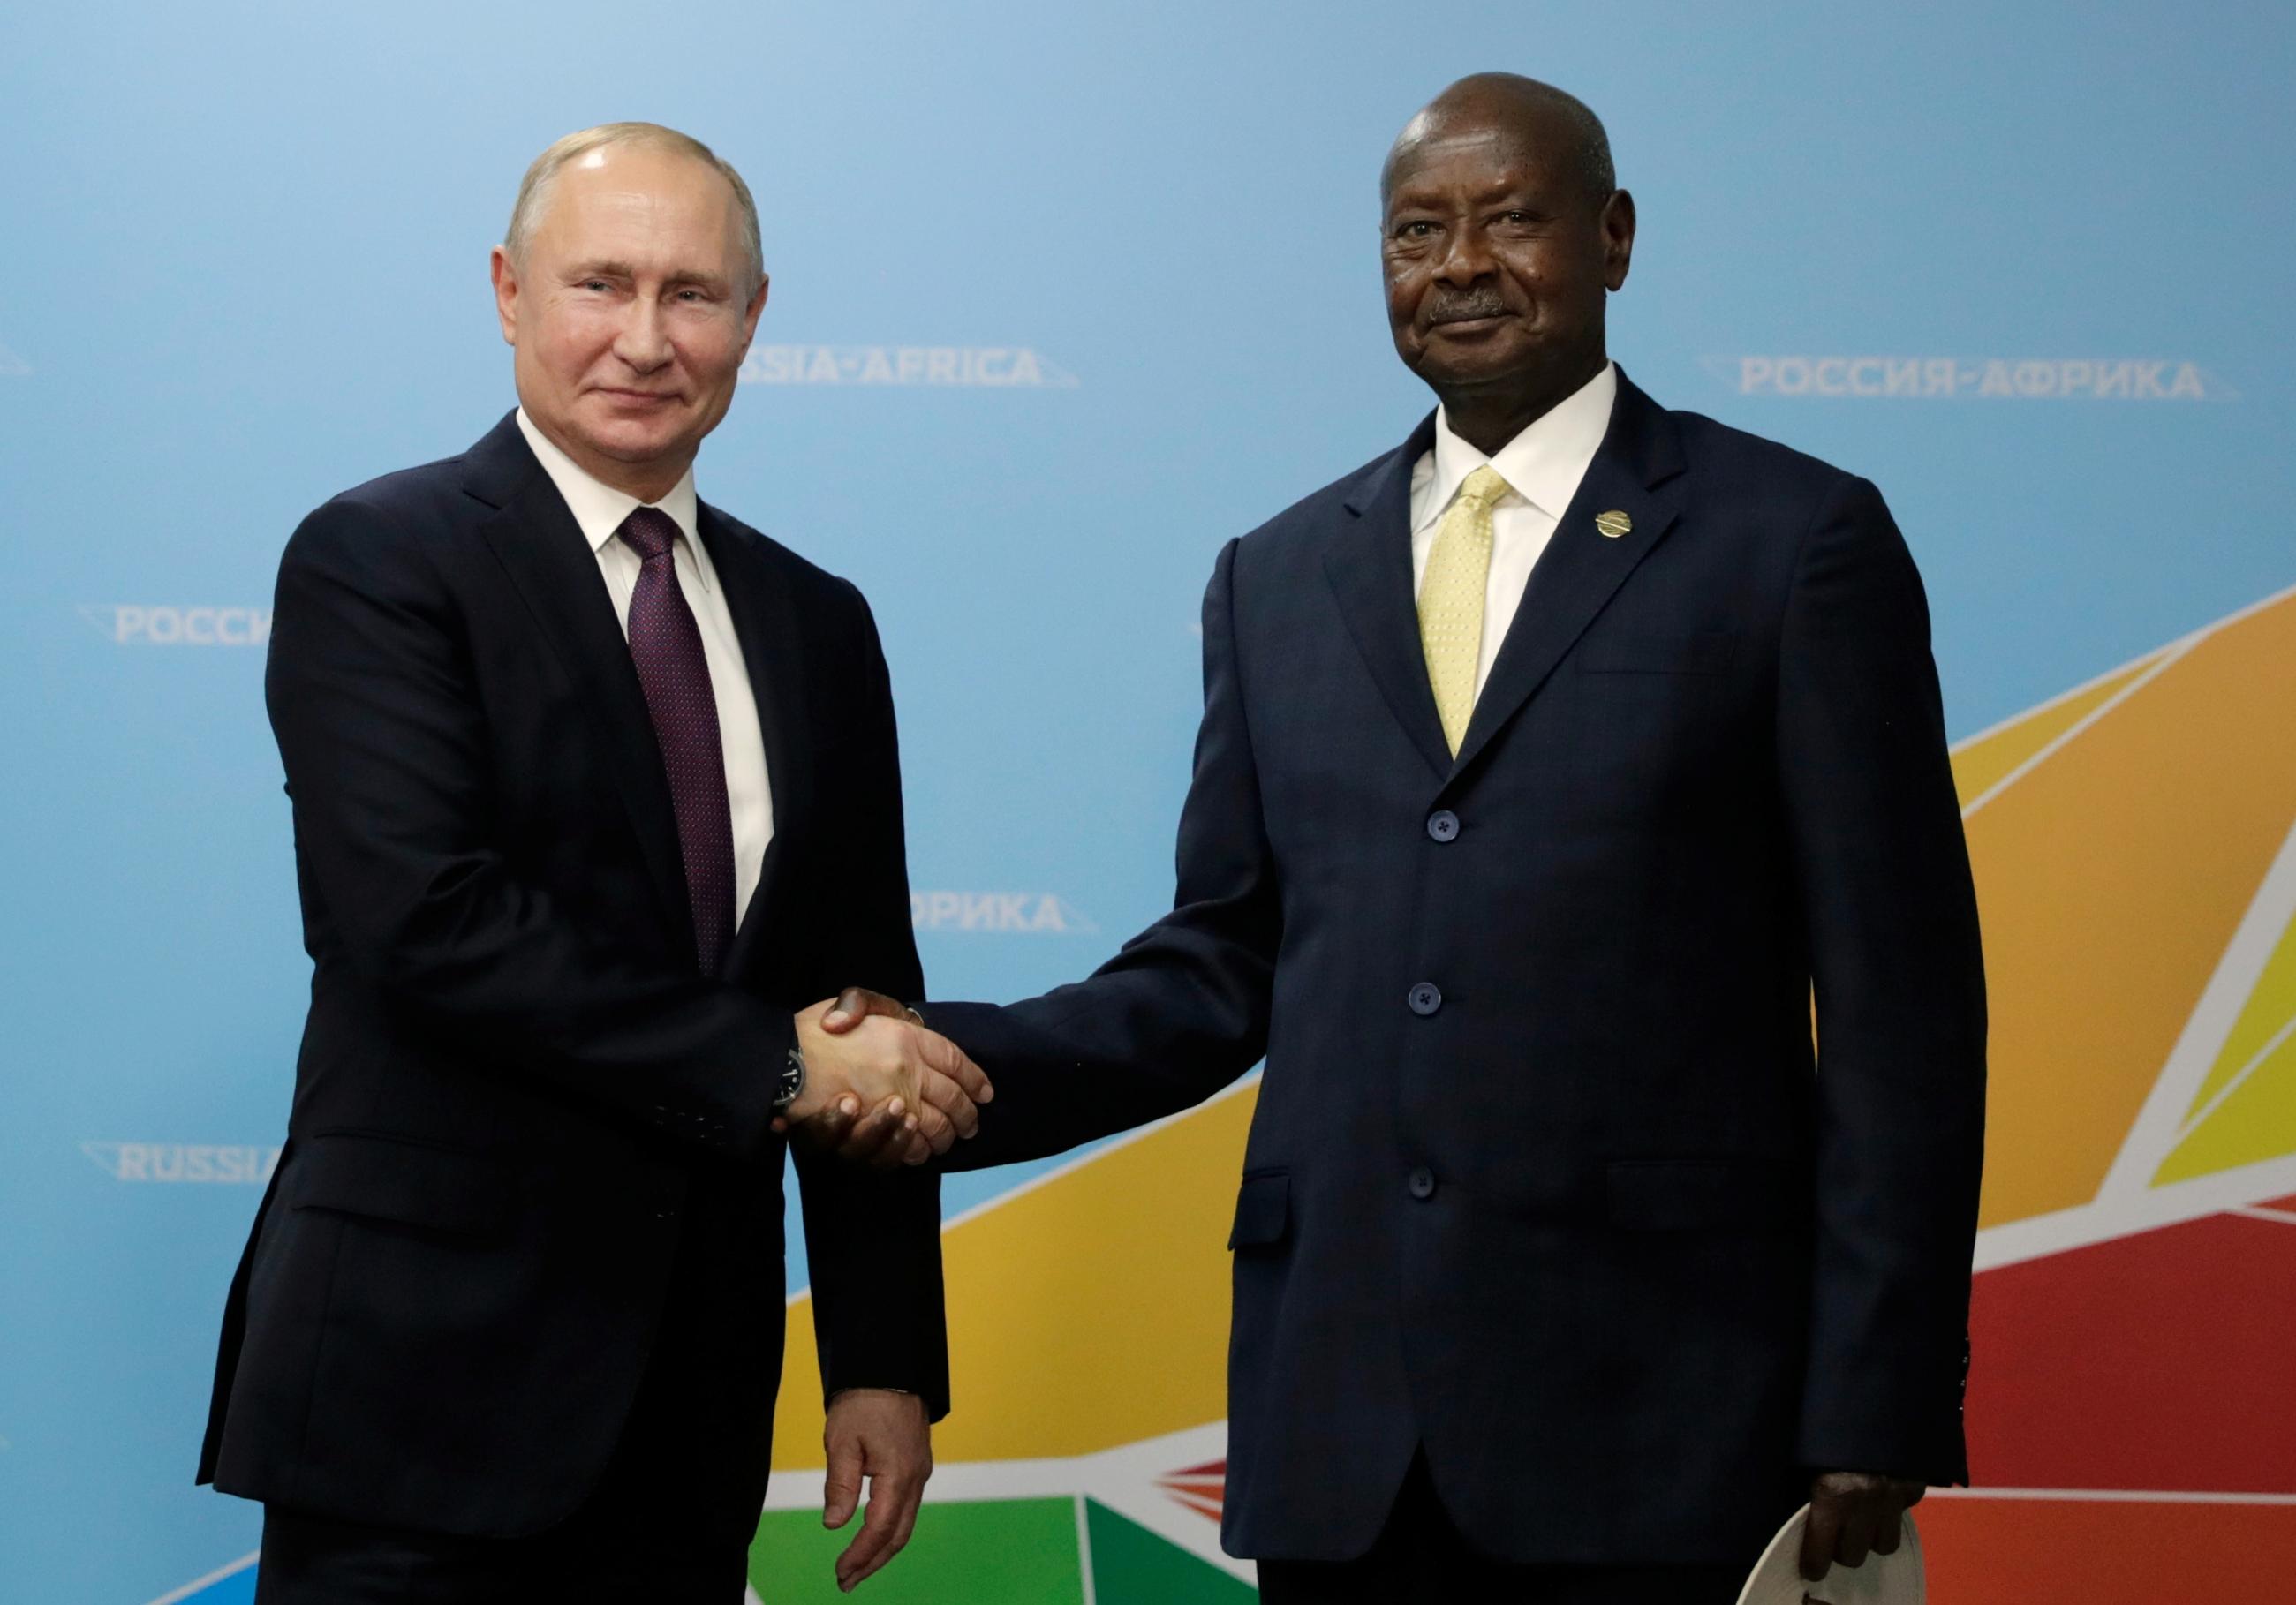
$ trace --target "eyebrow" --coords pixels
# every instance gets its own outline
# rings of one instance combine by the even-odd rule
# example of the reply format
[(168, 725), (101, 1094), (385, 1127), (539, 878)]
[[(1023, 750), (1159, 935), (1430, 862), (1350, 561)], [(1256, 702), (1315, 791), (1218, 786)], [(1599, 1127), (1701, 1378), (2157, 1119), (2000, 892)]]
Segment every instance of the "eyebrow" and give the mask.
[[(1472, 194), (1470, 203), (1479, 208), (1505, 206), (1543, 217), (1552, 216), (1552, 210), (1531, 182), (1524, 181), (1496, 185)], [(1447, 209), (1447, 196), (1436, 188), (1415, 188), (1410, 180), (1395, 187), (1388, 199), (1385, 210), (1388, 216), (1411, 211), (1439, 211)]]
[[(635, 280), (639, 276), (637, 270), (629, 264), (619, 261), (606, 260), (579, 264), (570, 270), (570, 278), (577, 280), (596, 277), (611, 277)], [(729, 281), (719, 275), (689, 268), (678, 268), (666, 275), (668, 282), (675, 283), (690, 283), (718, 290), (723, 290)]]

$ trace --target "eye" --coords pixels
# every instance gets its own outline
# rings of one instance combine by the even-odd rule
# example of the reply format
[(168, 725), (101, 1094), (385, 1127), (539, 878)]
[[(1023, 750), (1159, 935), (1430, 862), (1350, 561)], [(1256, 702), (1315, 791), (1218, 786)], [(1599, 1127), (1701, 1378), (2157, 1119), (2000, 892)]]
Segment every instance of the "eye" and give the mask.
[(603, 291), (610, 288), (606, 281), (597, 278), (590, 278), (582, 282), (581, 288), (586, 291)]
[(1423, 239), (1431, 236), (1436, 225), (1428, 219), (1415, 219), (1407, 221), (1399, 225), (1396, 231), (1397, 237), (1402, 239)]

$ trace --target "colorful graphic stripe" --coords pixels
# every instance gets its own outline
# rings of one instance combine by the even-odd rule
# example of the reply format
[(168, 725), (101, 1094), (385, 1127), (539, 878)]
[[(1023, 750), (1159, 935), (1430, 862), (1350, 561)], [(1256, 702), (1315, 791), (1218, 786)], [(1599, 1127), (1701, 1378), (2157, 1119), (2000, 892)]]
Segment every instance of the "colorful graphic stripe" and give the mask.
[[(1936, 1496), (1922, 1511), (1936, 1596), (1964, 1605), (2027, 1605), (2040, 1599), (2130, 1605), (2182, 1597), (2268, 1598), (2296, 1573), (2296, 1437), (2287, 1432), (2286, 1336), (2296, 1325), (2296, 742), (2267, 733), (2296, 729), (2296, 593), (2281, 593), (1962, 743), (1954, 757), (1982, 908), (1993, 1013), (1990, 1123), (1969, 1412), (1976, 1487)], [(1228, 1265), (1222, 1247), (1256, 1085), (1054, 1173), (950, 1224), (947, 1241), (953, 1349), (964, 1407), (941, 1431), (937, 1497), (973, 1500), (997, 1488), (1092, 1491), (1228, 1586), (1249, 1570), (1218, 1556)], [(791, 1470), (816, 1462), (816, 1381), (798, 1318), (779, 1449)]]
[[(1976, 1488), (1940, 1492), (1921, 1511), (1935, 1597), (1962, 1605), (2148, 1605), (2170, 1598), (2281, 1598), (2296, 1575), (2296, 1462), (2286, 1335), (2296, 1329), (2296, 591), (2271, 597), (1964, 742), (1954, 754), (1983, 916), (1992, 1010), (1990, 1118), (1968, 1413)], [(949, 1223), (946, 1241), (952, 1353), (962, 1406), (936, 1436), (941, 1464), (910, 1553), (867, 1586), (879, 1601), (1222, 1605), (1250, 1594), (1250, 1568), (1217, 1550), (1225, 1470), (1226, 1231), (1258, 1083), (1250, 1080), (1201, 1108), (1119, 1141)], [(771, 1501), (753, 1551), (753, 1575), (775, 1604), (834, 1596), (829, 1560), (848, 1537), (820, 1529), (819, 1380), (805, 1296), (793, 1299)], [(217, 1605), (250, 1596), (253, 1570), (244, 1560), (167, 1597)]]

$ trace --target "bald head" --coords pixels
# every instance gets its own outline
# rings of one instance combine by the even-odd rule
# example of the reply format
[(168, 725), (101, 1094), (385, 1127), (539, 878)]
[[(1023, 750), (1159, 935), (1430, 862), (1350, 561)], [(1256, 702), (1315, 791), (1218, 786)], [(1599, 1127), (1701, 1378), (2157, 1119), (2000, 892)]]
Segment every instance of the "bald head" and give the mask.
[(1458, 79), (1412, 118), (1396, 139), (1382, 168), (1382, 204), (1388, 202), (1398, 176), (1430, 150), (1463, 139), (1497, 140), (1538, 154), (1567, 174), (1572, 186), (1598, 209), (1617, 187), (1606, 130), (1595, 114), (1579, 99), (1549, 84), (1516, 74), (1487, 71)]

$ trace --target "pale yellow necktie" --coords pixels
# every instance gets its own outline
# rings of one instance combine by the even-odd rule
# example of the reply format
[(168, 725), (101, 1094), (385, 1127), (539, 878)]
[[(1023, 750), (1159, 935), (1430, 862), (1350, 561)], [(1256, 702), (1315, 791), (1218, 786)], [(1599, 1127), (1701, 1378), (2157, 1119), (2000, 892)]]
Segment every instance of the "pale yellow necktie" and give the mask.
[(1430, 552), (1417, 601), (1421, 636), (1438, 711), (1450, 752), (1457, 754), (1473, 708), (1488, 573), (1494, 542), (1491, 506), (1512, 488), (1494, 469), (1485, 464), (1468, 475), (1441, 520)]

